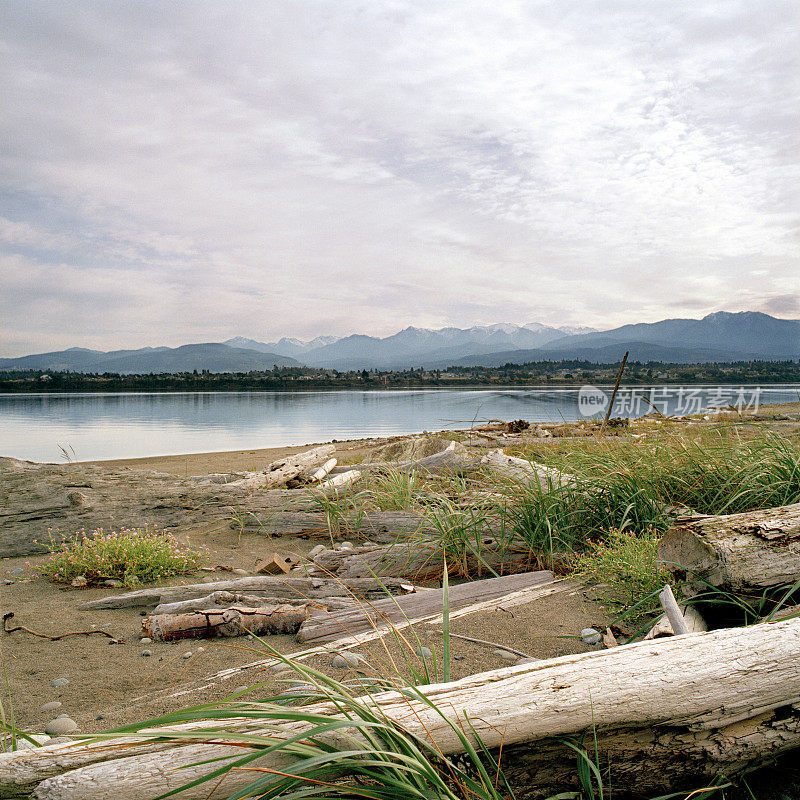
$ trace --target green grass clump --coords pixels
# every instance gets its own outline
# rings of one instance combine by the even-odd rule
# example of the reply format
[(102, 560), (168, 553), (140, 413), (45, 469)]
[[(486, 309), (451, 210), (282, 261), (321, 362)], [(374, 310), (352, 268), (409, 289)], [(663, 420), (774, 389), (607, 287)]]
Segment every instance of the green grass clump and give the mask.
[(51, 545), (51, 557), (41, 568), (41, 574), (52, 581), (59, 583), (68, 583), (81, 575), (90, 583), (116, 578), (129, 586), (139, 582), (145, 583), (195, 571), (203, 561), (204, 553), (192, 550), (179, 544), (174, 537), (163, 531), (145, 528), (114, 531), (95, 530), (88, 533), (84, 530), (78, 531), (72, 539), (59, 545)]
[(591, 542), (587, 552), (576, 557), (575, 576), (592, 583), (598, 583), (607, 585), (607, 599), (621, 611), (627, 611), (636, 606), (625, 618), (634, 623), (659, 610), (658, 592), (666, 583), (672, 583), (672, 579), (665, 567), (657, 562), (658, 533), (651, 529), (636, 533), (616, 529), (609, 531), (605, 541)]
[(687, 507), (705, 514), (728, 514), (800, 502), (800, 450), (797, 441), (771, 431), (745, 431), (743, 435), (737, 427), (722, 427), (690, 437), (684, 432), (664, 431), (649, 439), (597, 438), (575, 443), (570, 450), (555, 452), (546, 461), (550, 464), (613, 491), (624, 489), (641, 491), (657, 502)]

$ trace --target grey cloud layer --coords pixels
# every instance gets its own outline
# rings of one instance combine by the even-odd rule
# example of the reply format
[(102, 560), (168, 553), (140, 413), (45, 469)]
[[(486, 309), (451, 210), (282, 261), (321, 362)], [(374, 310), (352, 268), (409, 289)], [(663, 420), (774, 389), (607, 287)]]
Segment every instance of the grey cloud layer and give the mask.
[(9, 355), (77, 344), (106, 348), (227, 338), (239, 334), (263, 339), (361, 331), (384, 335), (408, 324), (432, 327), (506, 321), (604, 326), (726, 309), (792, 309), (797, 285), (800, 73), (797, 9), (792, 0), (752, 2), (466, 2), (14, 3), (1, 4), (4, 89), (0, 191), (8, 200), (0, 210), (1, 349)]

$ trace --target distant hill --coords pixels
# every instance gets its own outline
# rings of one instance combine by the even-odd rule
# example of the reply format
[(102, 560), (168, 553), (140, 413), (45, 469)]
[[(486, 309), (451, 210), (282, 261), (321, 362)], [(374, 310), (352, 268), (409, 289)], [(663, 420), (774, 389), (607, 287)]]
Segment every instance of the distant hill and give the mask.
[(300, 366), (295, 359), (273, 353), (258, 352), (252, 349), (236, 348), (218, 343), (203, 343), (171, 348), (164, 347), (106, 352), (74, 348), (63, 351), (33, 355), (14, 359), (0, 359), (0, 370), (24, 370), (28, 369), (100, 373), (140, 374), (201, 371), (205, 369), (211, 372), (246, 372), (252, 370), (270, 370), (275, 366)]
[(566, 337), (549, 343), (548, 349), (559, 350), (573, 350), (577, 348), (595, 348), (627, 342), (638, 342), (670, 347), (694, 349), (698, 347), (724, 351), (735, 354), (738, 359), (763, 359), (767, 360), (796, 359), (800, 357), (800, 320), (778, 319), (759, 312), (716, 312), (699, 320), (689, 319), (669, 319), (654, 323), (643, 323), (627, 325), (611, 330)]
[(700, 319), (671, 319), (658, 322), (626, 325), (612, 330), (567, 336), (550, 342), (546, 347), (533, 350), (515, 350), (466, 356), (452, 363), (461, 366), (497, 366), (506, 363), (525, 363), (530, 361), (575, 359), (606, 363), (620, 360), (627, 349), (632, 360), (683, 363), (722, 362), (745, 360), (800, 360), (800, 320), (782, 320), (757, 312), (726, 313), (719, 312)]
[(717, 313), (699, 319), (671, 319), (653, 323), (632, 324), (605, 331), (579, 327), (553, 327), (533, 322), (522, 326), (508, 323), (466, 328), (429, 329), (410, 327), (384, 338), (355, 334), (341, 338), (322, 336), (307, 342), (285, 337), (271, 344), (240, 337), (217, 343), (103, 352), (78, 348), (11, 359), (0, 359), (0, 370), (29, 369), (92, 372), (144, 373), (207, 370), (214, 372), (241, 372), (302, 365), (339, 370), (437, 368), (452, 366), (492, 366), (530, 361), (576, 359), (602, 363), (617, 362), (628, 349), (632, 360), (683, 363), (800, 359), (800, 320), (782, 320), (758, 312)]
[(383, 338), (360, 335), (347, 336), (330, 344), (310, 350), (298, 357), (307, 365), (340, 369), (405, 369), (411, 367), (428, 366), (463, 357), (468, 354), (484, 353), (541, 346), (551, 341), (562, 338), (568, 330), (532, 323), (522, 326), (505, 323), (486, 326), (474, 326), (468, 329), (446, 328), (435, 330), (409, 327), (393, 335)]

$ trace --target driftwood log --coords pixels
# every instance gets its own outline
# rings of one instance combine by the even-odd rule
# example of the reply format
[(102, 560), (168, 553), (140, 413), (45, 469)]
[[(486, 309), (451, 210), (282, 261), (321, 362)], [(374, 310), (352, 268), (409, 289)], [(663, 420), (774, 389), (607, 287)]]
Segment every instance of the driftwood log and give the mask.
[(333, 498), (341, 497), (347, 494), (352, 486), (362, 479), (362, 471), (350, 469), (333, 476), (322, 482), (311, 490), (316, 495), (322, 495), (326, 497)]
[[(366, 698), (390, 720), (421, 736), (433, 740), (444, 755), (459, 753), (462, 747), (451, 725), (467, 731), (466, 719), (489, 748), (502, 748), (501, 765), (511, 784), (539, 796), (576, 787), (575, 752), (553, 738), (589, 741), (617, 794), (653, 794), (701, 786), (722, 772), (727, 778), (800, 746), (800, 672), (796, 667), (800, 642), (800, 619), (682, 636), (505, 668), (475, 675), (454, 682), (418, 687), (425, 700), (416, 699), (409, 693), (386, 692)], [(172, 790), (243, 755), (243, 746), (214, 729), (207, 743), (182, 740), (150, 742), (135, 738), (49, 745), (38, 749), (0, 755), (0, 797), (24, 797), (35, 791), (38, 800), (138, 800)], [(224, 797), (253, 780), (255, 774), (235, 769), (220, 783), (203, 784), (176, 795), (181, 800)], [(256, 720), (233, 719), (224, 727), (232, 732), (276, 732), (274, 725), (265, 730)], [(323, 735), (330, 746), (347, 750), (358, 732), (342, 729)], [(292, 764), (280, 754), (267, 754), (251, 764), (258, 768), (288, 770)], [(216, 721), (187, 723), (173, 730), (200, 730), (220, 725)], [(288, 721), (277, 726), (288, 735), (303, 733), (303, 723)], [(337, 719), (340, 711), (332, 704), (318, 703), (313, 710)]]
[(291, 480), (319, 466), (331, 458), (335, 450), (335, 445), (329, 444), (283, 458), (271, 463), (262, 471), (216, 475), (196, 476), (193, 480), (201, 485), (218, 484), (219, 488), (230, 489), (263, 489), (276, 488), (282, 486)]
[(388, 594), (400, 594), (414, 591), (415, 587), (406, 580), (388, 577), (377, 580), (373, 578), (343, 579), (329, 579), (273, 576), (256, 576), (209, 583), (153, 587), (93, 600), (79, 606), (79, 610), (89, 610), (127, 608), (148, 608), (162, 604), (194, 599), (218, 592), (261, 594), (274, 598), (303, 598), (311, 600), (332, 597), (358, 597), (368, 599), (384, 597)]
[(472, 460), (465, 456), (466, 449), (460, 444), (451, 440), (446, 447), (440, 451), (431, 455), (417, 459), (404, 461), (378, 461), (370, 463), (359, 464), (359, 469), (365, 471), (379, 472), (396, 471), (408, 473), (417, 472), (430, 475), (445, 475), (460, 474), (474, 470), (478, 467), (477, 460)]
[(233, 523), (232, 527), (249, 532), (263, 533), (271, 535), (308, 535), (329, 538), (331, 534), (335, 535), (344, 533), (349, 536), (355, 536), (377, 542), (393, 542), (402, 537), (407, 537), (417, 533), (434, 534), (436, 529), (429, 520), (417, 513), (406, 511), (369, 511), (347, 518), (328, 520), (324, 514), (293, 511), (277, 511), (261, 519), (252, 513), (243, 523)]
[(192, 638), (234, 637), (250, 633), (257, 635), (295, 634), (312, 613), (308, 605), (275, 605), (252, 608), (241, 606), (235, 606), (224, 609), (208, 609), (190, 613), (153, 615), (142, 620), (142, 635), (157, 640), (165, 641)]
[(538, 481), (542, 489), (546, 491), (575, 481), (574, 476), (546, 466), (519, 458), (507, 455), (500, 448), (488, 452), (481, 460), (481, 465), (500, 475), (522, 482)]
[(209, 609), (214, 607), (225, 608), (233, 606), (242, 606), (254, 608), (273, 605), (311, 605), (316, 608), (327, 609), (340, 609), (353, 608), (356, 603), (355, 598), (351, 599), (325, 597), (312, 600), (305, 598), (280, 598), (263, 595), (252, 595), (220, 591), (198, 598), (160, 604), (152, 611), (153, 615), (164, 614), (178, 614)]
[[(299, 642), (315, 644), (334, 640), (346, 635), (356, 635), (364, 631), (391, 626), (396, 627), (410, 620), (441, 614), (443, 610), (443, 589), (428, 589), (403, 597), (382, 599), (341, 611), (313, 613), (303, 624), (296, 637)], [(551, 584), (557, 580), (551, 571), (536, 571), (449, 586), (449, 608), (451, 613), (463, 608), (509, 595), (520, 590)]]
[[(351, 578), (371, 576), (397, 576), (412, 579), (434, 578), (442, 575), (444, 554), (440, 544), (430, 538), (417, 537), (408, 542), (333, 550), (327, 549), (314, 556), (311, 575), (330, 575), (342, 578)], [(528, 544), (520, 538), (504, 541), (488, 535), (479, 539), (460, 561), (453, 560), (448, 564), (450, 573), (468, 573), (492, 570), (499, 572), (520, 572), (537, 565), (537, 557)]]
[(707, 584), (739, 594), (753, 592), (760, 593), (765, 589), (793, 583), (800, 578), (800, 503), (771, 509), (728, 515), (710, 516), (675, 524), (662, 538), (659, 545), (659, 558), (679, 581), (687, 581), (688, 591), (694, 593), (707, 589)]

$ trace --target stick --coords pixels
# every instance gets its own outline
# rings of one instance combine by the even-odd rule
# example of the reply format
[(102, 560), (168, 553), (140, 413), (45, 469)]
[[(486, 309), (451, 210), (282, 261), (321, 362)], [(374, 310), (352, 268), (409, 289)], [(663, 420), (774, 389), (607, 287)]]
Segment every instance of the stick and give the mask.
[(609, 420), (612, 410), (615, 398), (617, 394), (619, 386), (629, 353), (627, 350), (621, 362), (621, 365), (617, 375), (615, 384), (612, 395), (606, 415), (600, 430), (600, 434), (602, 434)]
[(687, 634), (689, 630), (681, 610), (669, 585), (665, 585), (659, 594), (659, 600), (671, 625), (675, 635)]
[[(523, 658), (531, 658), (530, 655), (516, 649), (498, 643), (457, 634), (450, 632), (449, 635), (452, 638), (456, 638), (474, 643), (481, 644), (510, 652)], [(434, 631), (441, 634), (445, 633), (441, 630)]]
[(69, 636), (100, 634), (110, 638), (113, 643), (122, 643), (125, 639), (120, 639), (109, 633), (103, 630), (97, 629), (69, 632), (58, 635), (52, 635), (39, 633), (21, 625), (11, 628), (7, 628), (7, 621), (14, 617), (14, 612), (8, 612), (3, 617), (3, 629), (5, 633), (9, 633), (21, 630), (37, 637), (57, 641)]

